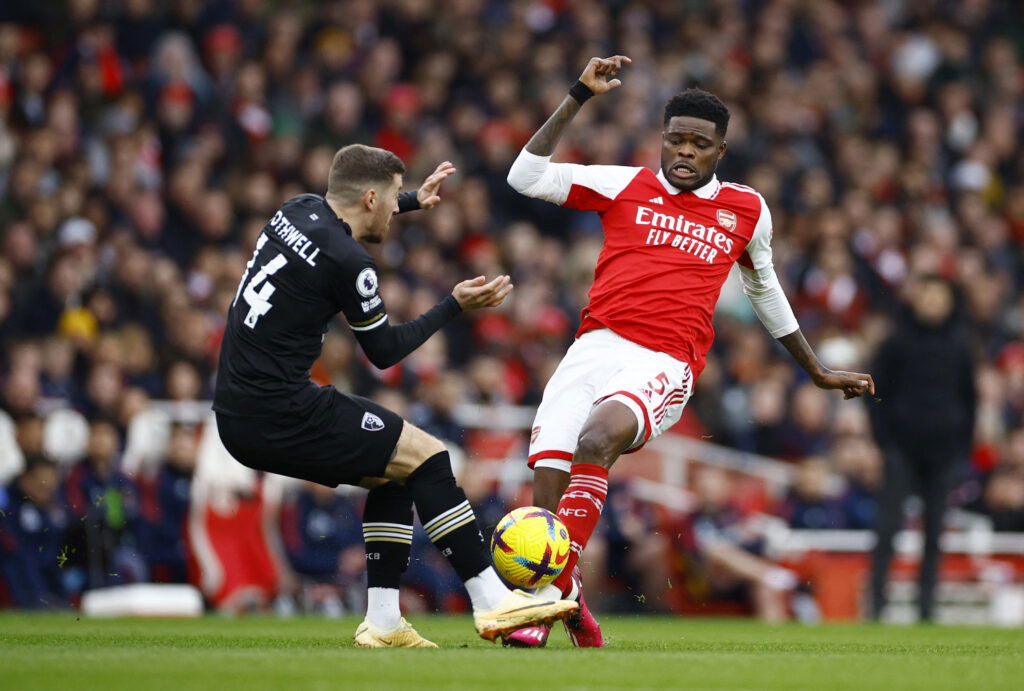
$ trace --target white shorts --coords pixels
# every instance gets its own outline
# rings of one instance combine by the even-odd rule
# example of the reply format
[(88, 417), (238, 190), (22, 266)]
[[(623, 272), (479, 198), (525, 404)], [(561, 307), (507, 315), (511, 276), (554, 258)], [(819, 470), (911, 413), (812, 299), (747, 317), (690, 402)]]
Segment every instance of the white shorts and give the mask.
[(530, 467), (548, 467), (569, 471), (579, 435), (593, 407), (606, 400), (616, 400), (627, 406), (637, 418), (638, 433), (626, 454), (635, 451), (668, 429), (680, 419), (684, 407), (692, 392), (693, 378), (689, 364), (662, 353), (651, 350), (627, 340), (607, 329), (586, 332), (570, 347), (546, 386), (532, 429), (528, 460)]

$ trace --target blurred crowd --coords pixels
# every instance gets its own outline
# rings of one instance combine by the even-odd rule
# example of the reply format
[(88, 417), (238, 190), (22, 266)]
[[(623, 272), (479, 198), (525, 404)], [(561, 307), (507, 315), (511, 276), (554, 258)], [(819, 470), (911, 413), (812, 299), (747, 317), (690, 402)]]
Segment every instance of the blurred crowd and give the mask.
[[(680, 89), (696, 84), (719, 94), (733, 113), (719, 177), (751, 185), (764, 195), (773, 214), (775, 265), (807, 337), (830, 367), (868, 371), (880, 343), (904, 320), (922, 278), (939, 276), (956, 288), (950, 327), (969, 338), (977, 394), (973, 446), (965, 451), (952, 502), (988, 516), (997, 530), (1024, 530), (1024, 150), (1024, 18), (1011, 0), (730, 0), (693, 2), (558, 0), (178, 0), (70, 0), (66, 3), (5, 3), (0, 9), (0, 382), (0, 471), (8, 485), (0, 501), (0, 565), (10, 565), (17, 541), (35, 534), (38, 558), (75, 566), (58, 574), (65, 596), (93, 583), (138, 577), (178, 580), (186, 572), (175, 536), (161, 532), (183, 520), (195, 450), (192, 419), (176, 423), (159, 476), (135, 479), (118, 467), (130, 421), (157, 400), (180, 402), (209, 399), (226, 311), (263, 225), (281, 201), (300, 192), (323, 192), (333, 152), (354, 141), (389, 148), (405, 160), (410, 190), (444, 159), (457, 164), (436, 210), (401, 215), (376, 253), (387, 310), (395, 322), (423, 313), (464, 277), (510, 273), (517, 289), (504, 307), (461, 318), (400, 364), (381, 372), (369, 365), (342, 324), (327, 334), (313, 378), (378, 400), (473, 456), (475, 440), (452, 417), (456, 403), (534, 405), (573, 334), (602, 241), (597, 218), (519, 196), (504, 182), (510, 163), (593, 55), (630, 55), (621, 89), (586, 104), (555, 155), (566, 162), (658, 166), (662, 104)], [(848, 402), (815, 388), (764, 331), (734, 281), (723, 292), (716, 323), (717, 339), (682, 426), (688, 432), (731, 447), (799, 463), (798, 479), (779, 513), (798, 528), (867, 528), (872, 522), (882, 463), (865, 402)], [(82, 454), (55, 465), (47, 443), (49, 418), (69, 406), (89, 420)], [(75, 544), (99, 525), (124, 549), (92, 563)], [(310, 490), (287, 513), (293, 523), (329, 498)], [(358, 544), (355, 507), (346, 507), (352, 524), (338, 530), (339, 551)], [(316, 570), (319, 556), (299, 555), (294, 568)], [(618, 514), (628, 528), (643, 509)]]

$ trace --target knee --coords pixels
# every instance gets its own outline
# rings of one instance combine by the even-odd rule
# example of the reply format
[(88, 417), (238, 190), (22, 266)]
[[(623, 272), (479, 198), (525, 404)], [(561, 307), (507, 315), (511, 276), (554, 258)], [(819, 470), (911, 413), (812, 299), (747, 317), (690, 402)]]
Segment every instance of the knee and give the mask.
[(436, 455), (447, 451), (443, 442), (434, 436), (424, 433), (424, 438), (419, 448), (419, 454), (421, 458), (420, 464), (428, 459)]
[(626, 450), (632, 441), (632, 435), (622, 431), (611, 430), (597, 425), (585, 427), (578, 439), (574, 462), (592, 463), (609, 469), (621, 453)]
[(446, 452), (444, 444), (437, 438), (406, 422), (397, 444), (394, 454), (385, 471), (386, 478), (403, 484), (407, 477), (430, 459), (438, 455)]

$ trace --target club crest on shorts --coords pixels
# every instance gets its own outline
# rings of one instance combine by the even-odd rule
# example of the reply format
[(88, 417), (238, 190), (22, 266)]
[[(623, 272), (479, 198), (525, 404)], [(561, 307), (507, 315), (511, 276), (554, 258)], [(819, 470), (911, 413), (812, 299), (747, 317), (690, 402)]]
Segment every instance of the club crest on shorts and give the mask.
[(734, 230), (737, 223), (737, 218), (734, 212), (726, 209), (717, 209), (717, 221), (722, 227), (728, 230)]
[(365, 412), (360, 426), (365, 430), (370, 431), (379, 431), (384, 429), (385, 425), (382, 419), (378, 416), (369, 412)]
[(376, 295), (378, 288), (378, 279), (375, 269), (368, 267), (362, 270), (358, 275), (356, 281), (356, 288), (360, 295), (367, 298)]

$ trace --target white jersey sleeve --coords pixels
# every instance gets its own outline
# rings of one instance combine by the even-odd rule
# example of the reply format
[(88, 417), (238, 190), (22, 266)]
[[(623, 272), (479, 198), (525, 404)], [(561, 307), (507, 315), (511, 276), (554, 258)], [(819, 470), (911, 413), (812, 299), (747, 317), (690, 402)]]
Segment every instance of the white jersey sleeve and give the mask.
[(771, 214), (765, 201), (761, 196), (761, 213), (752, 236), (739, 263), (741, 280), (744, 292), (761, 322), (773, 338), (779, 338), (794, 332), (798, 329), (799, 325), (773, 267), (771, 246), (772, 228)]
[(586, 165), (550, 162), (551, 157), (533, 154), (523, 149), (509, 170), (507, 181), (515, 190), (526, 196), (544, 200), (575, 209), (601, 211), (622, 192), (643, 168), (635, 167), (600, 165)]

